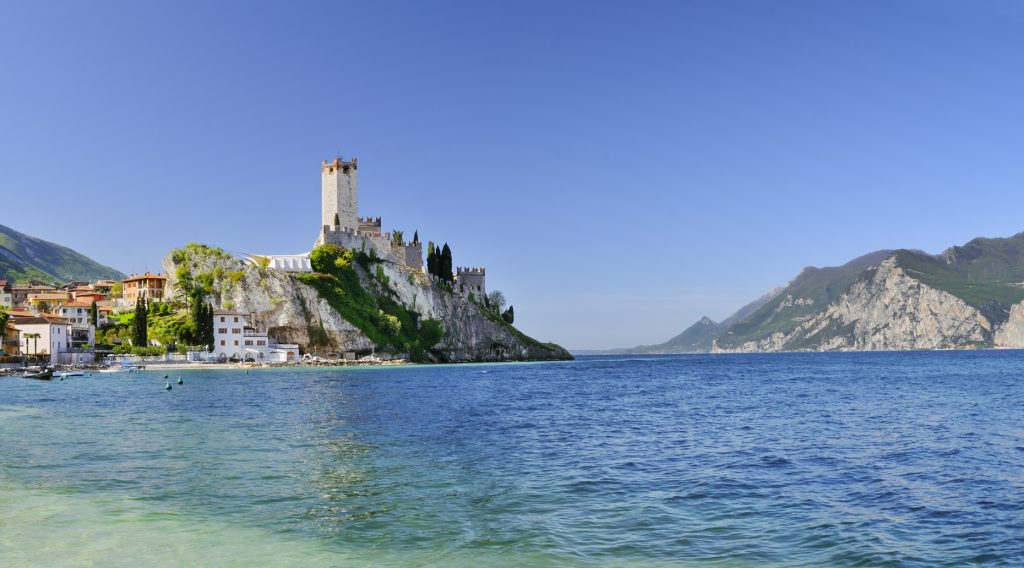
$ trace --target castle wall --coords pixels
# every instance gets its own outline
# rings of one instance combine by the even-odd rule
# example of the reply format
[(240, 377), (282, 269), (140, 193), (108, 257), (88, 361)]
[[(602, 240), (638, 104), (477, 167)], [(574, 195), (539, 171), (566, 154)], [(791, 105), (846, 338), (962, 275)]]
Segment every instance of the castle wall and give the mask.
[(381, 226), (382, 228), (382, 222), (381, 217), (368, 217), (364, 218), (360, 217), (357, 221), (358, 224), (357, 229), (360, 233), (380, 236), (382, 233)]
[(423, 258), (422, 243), (405, 243), (402, 247), (402, 252), (404, 259), (404, 264), (410, 268), (419, 269), (423, 269)]
[(350, 250), (364, 250), (368, 253), (373, 250), (378, 258), (397, 263), (403, 263), (405, 256), (398, 256), (392, 248), (389, 234), (378, 236), (360, 234), (354, 230), (346, 229), (336, 230), (329, 226), (324, 226), (317, 241), (316, 246), (329, 243), (337, 245)]
[(355, 230), (359, 228), (358, 205), (357, 161), (344, 162), (339, 158), (331, 162), (322, 161), (322, 218), (321, 225), (334, 226), (334, 219), (336, 214), (340, 223), (340, 227)]
[(456, 269), (456, 286), (462, 293), (467, 295), (471, 292), (477, 297), (481, 297), (486, 294), (485, 279), (485, 268), (460, 268)]

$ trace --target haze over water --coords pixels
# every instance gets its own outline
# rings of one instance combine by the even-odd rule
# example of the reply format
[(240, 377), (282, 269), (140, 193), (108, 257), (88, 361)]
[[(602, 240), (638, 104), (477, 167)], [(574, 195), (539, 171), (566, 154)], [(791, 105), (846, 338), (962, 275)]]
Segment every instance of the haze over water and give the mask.
[(565, 363), (354, 369), (284, 369), (182, 372), (185, 384), (165, 393), (162, 372), (84, 377), (49, 383), (0, 377), (0, 566), (352, 565), (786, 565), (1018, 565), (1024, 557), (1024, 353), (1008, 351), (591, 358)]

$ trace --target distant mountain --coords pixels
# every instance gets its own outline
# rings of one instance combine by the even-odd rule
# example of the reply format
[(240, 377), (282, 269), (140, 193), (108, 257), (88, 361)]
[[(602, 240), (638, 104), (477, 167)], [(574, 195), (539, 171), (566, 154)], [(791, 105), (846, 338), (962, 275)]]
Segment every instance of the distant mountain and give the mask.
[(870, 253), (854, 259), (841, 266), (820, 268), (808, 266), (794, 279), (750, 314), (736, 319), (717, 339), (720, 347), (727, 348), (734, 347), (748, 341), (755, 340), (781, 330), (789, 329), (807, 317), (823, 308), (848, 289), (864, 270), (877, 265), (894, 252), (890, 250), (882, 250)]
[(117, 270), (100, 264), (69, 248), (27, 235), (0, 224), (0, 279), (7, 279), (15, 282), (33, 279), (55, 283), (62, 283), (72, 280), (124, 279), (125, 275)]
[(770, 294), (768, 299), (750, 311), (747, 307), (719, 325), (704, 318), (665, 344), (636, 348), (633, 353), (661, 353), (695, 351), (730, 352), (929, 349), (991, 347), (1024, 348), (1024, 232), (1007, 238), (977, 238), (936, 255), (914, 250), (876, 251), (837, 267), (805, 269), (785, 287)]
[(733, 314), (721, 322), (717, 323), (705, 316), (678, 335), (662, 344), (640, 346), (628, 349), (618, 349), (602, 351), (598, 353), (617, 354), (688, 354), (709, 352), (712, 348), (714, 340), (734, 323), (747, 317), (773, 298), (784, 288), (780, 287), (743, 306)]

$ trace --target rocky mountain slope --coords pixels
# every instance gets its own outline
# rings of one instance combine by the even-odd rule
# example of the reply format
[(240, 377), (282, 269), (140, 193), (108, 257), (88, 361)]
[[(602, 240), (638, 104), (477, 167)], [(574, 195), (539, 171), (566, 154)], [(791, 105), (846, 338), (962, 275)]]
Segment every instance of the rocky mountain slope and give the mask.
[(100, 264), (69, 248), (18, 232), (0, 224), (0, 278), (18, 282), (33, 279), (54, 283), (64, 283), (70, 280), (94, 281), (100, 279), (122, 279), (126, 276), (117, 270)]
[(729, 325), (709, 326), (702, 320), (705, 333), (714, 335), (710, 351), (727, 352), (936, 349), (986, 347), (1024, 347), (1024, 233), (1006, 238), (978, 238), (935, 255), (910, 250), (880, 251), (860, 257), (840, 267), (808, 268), (751, 314), (737, 319)]
[[(170, 295), (179, 299), (198, 297), (215, 305), (255, 316), (256, 322), (280, 342), (297, 343), (305, 350), (323, 353), (384, 351), (413, 356), (422, 360), (449, 362), (572, 359), (571, 355), (560, 346), (539, 342), (523, 334), (474, 299), (463, 297), (422, 273), (394, 263), (339, 251), (314, 257), (314, 265), (320, 272), (312, 274), (294, 274), (248, 264), (220, 250), (191, 244), (168, 255), (164, 260)], [(431, 322), (440, 322), (439, 339), (427, 337)]]

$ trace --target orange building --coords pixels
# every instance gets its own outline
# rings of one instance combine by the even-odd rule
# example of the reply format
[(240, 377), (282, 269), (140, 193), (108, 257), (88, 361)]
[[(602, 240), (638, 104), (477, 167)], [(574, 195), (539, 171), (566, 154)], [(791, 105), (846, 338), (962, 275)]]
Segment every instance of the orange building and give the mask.
[(167, 277), (162, 275), (147, 273), (143, 275), (133, 275), (123, 281), (123, 296), (125, 304), (129, 306), (134, 305), (139, 297), (143, 297), (146, 301), (161, 301), (163, 300)]

